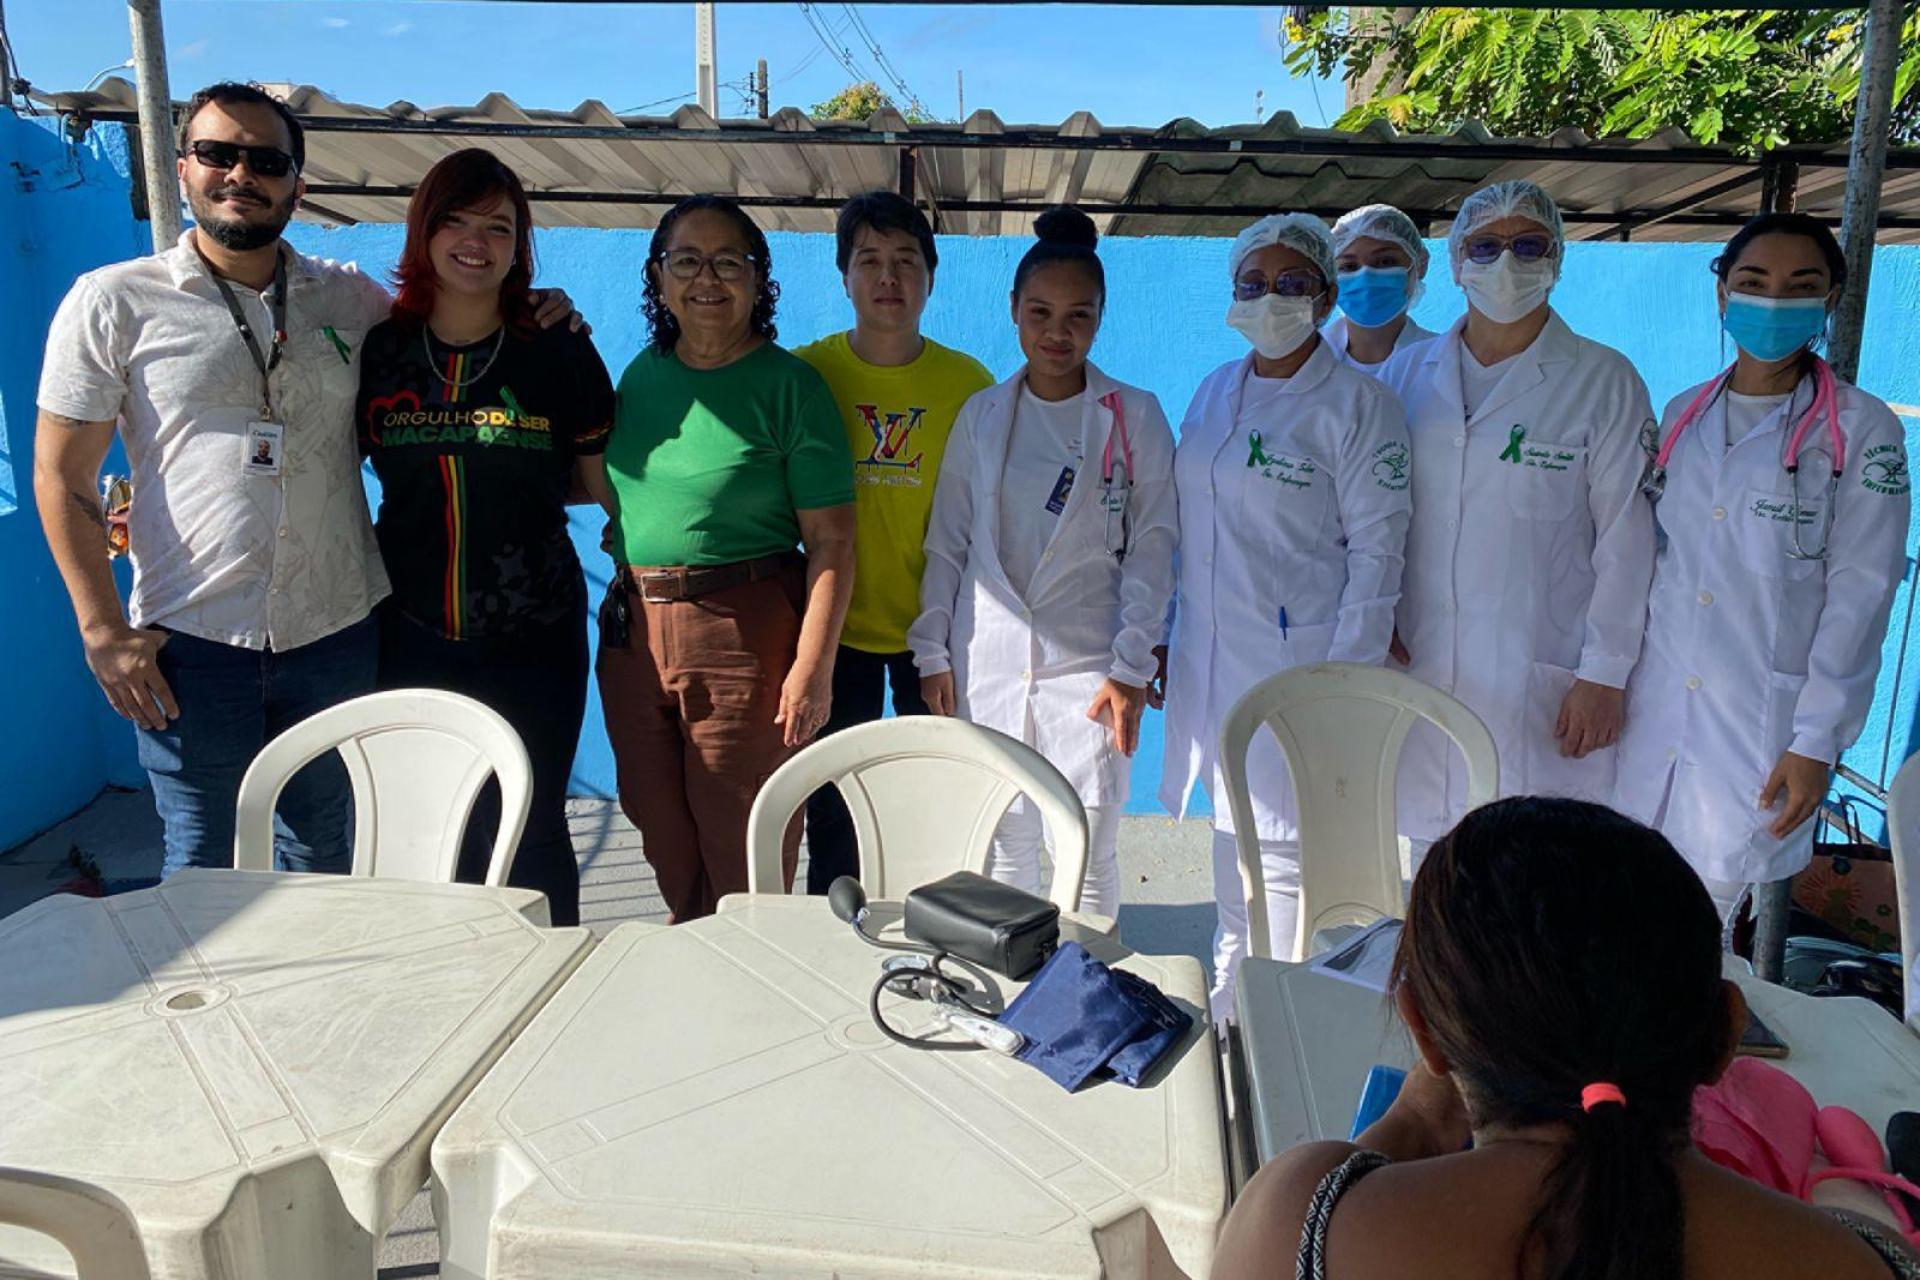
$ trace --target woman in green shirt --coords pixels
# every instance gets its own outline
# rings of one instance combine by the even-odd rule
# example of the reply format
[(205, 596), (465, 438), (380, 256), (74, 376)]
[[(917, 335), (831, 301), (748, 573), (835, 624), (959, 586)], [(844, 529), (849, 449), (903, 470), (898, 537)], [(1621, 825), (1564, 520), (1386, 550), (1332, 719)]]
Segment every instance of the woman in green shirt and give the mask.
[[(797, 748), (815, 736), (828, 716), (834, 658), (852, 587), (854, 548), (852, 463), (836, 405), (819, 373), (774, 343), (777, 294), (766, 237), (738, 205), (719, 196), (685, 199), (665, 216), (654, 233), (645, 272), (644, 308), (652, 339), (623, 374), (606, 464), (617, 502), (615, 554), (620, 566), (603, 610), (598, 675), (623, 810), (637, 828), (674, 922), (710, 915), (721, 896), (746, 890), (746, 820), (758, 787)], [(797, 859), (798, 823), (785, 850), (789, 888)]]

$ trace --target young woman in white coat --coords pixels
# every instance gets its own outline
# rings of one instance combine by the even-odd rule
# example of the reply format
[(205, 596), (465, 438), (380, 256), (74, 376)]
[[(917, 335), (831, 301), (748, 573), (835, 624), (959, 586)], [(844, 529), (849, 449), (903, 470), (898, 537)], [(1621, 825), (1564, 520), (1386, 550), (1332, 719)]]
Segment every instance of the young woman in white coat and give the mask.
[[(1413, 514), (1395, 652), (1413, 675), (1458, 697), (1487, 723), (1499, 753), (1501, 794), (1551, 794), (1608, 802), (1614, 793), (1617, 738), (1624, 718), (1624, 688), (1640, 652), (1654, 548), (1652, 510), (1640, 487), (1645, 462), (1640, 440), (1653, 421), (1646, 386), (1623, 355), (1573, 333), (1548, 303), (1565, 247), (1559, 210), (1539, 186), (1518, 180), (1485, 187), (1464, 200), (1448, 240), (1452, 271), (1467, 295), (1468, 313), (1443, 335), (1392, 356), (1380, 376), (1403, 400), (1413, 447)], [(1422, 724), (1409, 736), (1400, 766), (1399, 819), (1418, 851), (1457, 822), (1465, 808), (1465, 762), (1438, 731)]]
[(1322, 331), (1338, 358), (1364, 373), (1376, 375), (1393, 353), (1437, 335), (1413, 321), (1407, 311), (1422, 293), (1431, 257), (1418, 228), (1406, 214), (1390, 205), (1376, 204), (1353, 209), (1333, 224), (1332, 241), (1338, 275), (1340, 315)]
[[(943, 458), (927, 536), (920, 615), (908, 634), (929, 709), (998, 729), (1038, 749), (1069, 779), (1087, 808), (1092, 841), (1081, 905), (1089, 913), (1114, 917), (1119, 908), (1118, 831), (1142, 714), (1171, 595), (1177, 528), (1170, 429), (1154, 395), (1108, 378), (1087, 360), (1105, 308), (1105, 282), (1090, 218), (1063, 206), (1040, 216), (1037, 241), (1017, 267), (1010, 306), (1027, 364), (1005, 382), (975, 394), (960, 411)], [(995, 835), (989, 870), (998, 879), (1038, 893), (1043, 832), (1037, 809), (1017, 800)]]
[[(1234, 983), (1248, 930), (1234, 829), (1216, 751), (1223, 720), (1248, 688), (1283, 669), (1323, 660), (1384, 663), (1390, 642), (1410, 511), (1410, 451), (1403, 412), (1388, 388), (1343, 363), (1331, 343), (1315, 333), (1336, 300), (1333, 242), (1324, 223), (1309, 214), (1267, 216), (1243, 231), (1230, 249), (1227, 323), (1251, 343), (1252, 352), (1217, 369), (1199, 386), (1183, 422), (1174, 462), (1182, 550), (1166, 690), (1166, 755), (1161, 799), (1181, 816), (1197, 785), (1206, 787), (1214, 808), (1213, 864), (1217, 911), (1213, 1011), (1217, 1024), (1231, 1015)], [(1298, 911), (1299, 843), (1290, 776), (1276, 742), (1262, 732), (1250, 752), (1249, 780), (1275, 956), (1291, 955)]]
[(1620, 747), (1619, 806), (1661, 828), (1704, 880), (1725, 917), (1746, 885), (1791, 876), (1810, 861), (1817, 809), (1838, 756), (1859, 734), (1869, 710), (1894, 591), (1904, 572), (1910, 498), (1902, 425), (1883, 401), (1835, 377), (1815, 352), (1846, 278), (1846, 261), (1831, 231), (1805, 214), (1768, 214), (1744, 226), (1713, 265), (1723, 326), (1738, 352), (1730, 368), (1672, 400), (1655, 439), (1648, 483), (1660, 532), (1645, 653), (1629, 687), (1628, 725)]

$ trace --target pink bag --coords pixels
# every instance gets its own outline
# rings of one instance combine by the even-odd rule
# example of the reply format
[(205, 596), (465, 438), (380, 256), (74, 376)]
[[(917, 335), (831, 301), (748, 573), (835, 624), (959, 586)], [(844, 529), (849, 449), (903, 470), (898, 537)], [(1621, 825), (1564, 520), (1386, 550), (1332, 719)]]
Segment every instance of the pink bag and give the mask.
[(1881, 1189), (1890, 1220), (1909, 1242), (1920, 1245), (1920, 1232), (1894, 1189), (1920, 1198), (1920, 1187), (1889, 1173), (1880, 1140), (1862, 1118), (1844, 1107), (1819, 1108), (1804, 1086), (1783, 1071), (1755, 1058), (1736, 1058), (1719, 1082), (1696, 1090), (1691, 1129), (1695, 1146), (1713, 1162), (1784, 1194), (1810, 1203), (1815, 1185), (1841, 1178)]

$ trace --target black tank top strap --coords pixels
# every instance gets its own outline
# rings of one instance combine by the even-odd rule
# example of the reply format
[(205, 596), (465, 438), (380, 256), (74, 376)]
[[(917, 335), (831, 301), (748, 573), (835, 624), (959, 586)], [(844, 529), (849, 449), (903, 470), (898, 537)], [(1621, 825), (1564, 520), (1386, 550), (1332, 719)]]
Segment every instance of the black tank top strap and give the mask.
[(1326, 1247), (1331, 1215), (1335, 1205), (1348, 1189), (1368, 1174), (1393, 1162), (1379, 1151), (1357, 1150), (1321, 1179), (1309, 1203), (1296, 1260), (1296, 1280), (1326, 1280)]

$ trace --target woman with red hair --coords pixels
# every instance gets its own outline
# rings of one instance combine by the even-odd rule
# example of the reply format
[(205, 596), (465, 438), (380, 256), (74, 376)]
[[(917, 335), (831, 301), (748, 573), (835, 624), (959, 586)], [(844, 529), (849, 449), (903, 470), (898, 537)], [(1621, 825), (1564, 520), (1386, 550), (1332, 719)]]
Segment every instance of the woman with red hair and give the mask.
[[(532, 804), (508, 883), (545, 892), (555, 926), (578, 922), (578, 875), (565, 815), (566, 786), (584, 715), (587, 676), (586, 593), (582, 570), (568, 533), (566, 504), (579, 493), (613, 510), (602, 459), (615, 401), (607, 370), (585, 333), (560, 325), (542, 329), (534, 320), (532, 229), (528, 200), (517, 176), (485, 149), (452, 153), (431, 168), (411, 201), (392, 317), (369, 332), (362, 347), (357, 421), (361, 444), (382, 484), (376, 533), (394, 594), (381, 606), (381, 687), (437, 687), (471, 696), (502, 714), (523, 738), (533, 769)], [(457, 878), (470, 883), (483, 879), (499, 813), (498, 789), (489, 782), (469, 823)]]

